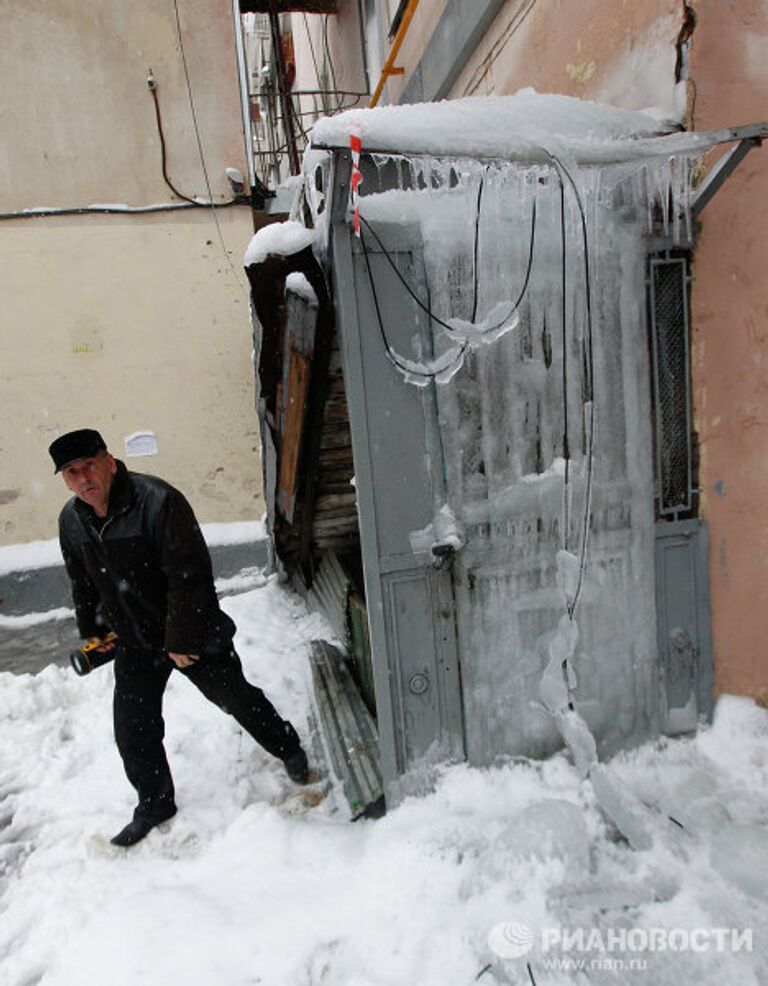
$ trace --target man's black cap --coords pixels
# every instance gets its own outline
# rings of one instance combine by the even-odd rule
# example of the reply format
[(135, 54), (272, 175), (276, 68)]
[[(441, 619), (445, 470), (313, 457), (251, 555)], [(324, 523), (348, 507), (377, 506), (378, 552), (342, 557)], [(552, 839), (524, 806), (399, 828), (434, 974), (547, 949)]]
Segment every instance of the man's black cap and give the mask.
[(94, 456), (100, 451), (105, 451), (107, 447), (99, 432), (92, 429), (81, 429), (59, 436), (49, 447), (49, 452), (55, 464), (55, 473), (57, 473), (67, 465), (77, 460)]

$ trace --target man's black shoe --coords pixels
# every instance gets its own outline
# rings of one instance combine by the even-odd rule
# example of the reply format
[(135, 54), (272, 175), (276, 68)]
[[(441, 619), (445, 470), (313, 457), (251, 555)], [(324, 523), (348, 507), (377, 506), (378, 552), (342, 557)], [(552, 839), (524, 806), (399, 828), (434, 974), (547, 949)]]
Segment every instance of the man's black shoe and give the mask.
[(303, 749), (299, 748), (296, 752), (285, 758), (284, 763), (286, 771), (290, 779), (297, 784), (304, 785), (308, 783), (309, 777), (309, 771), (307, 757)]
[(175, 806), (162, 816), (152, 819), (141, 817), (135, 818), (110, 840), (112, 844), (121, 847), (131, 847), (144, 839), (153, 828), (174, 816), (177, 810)]

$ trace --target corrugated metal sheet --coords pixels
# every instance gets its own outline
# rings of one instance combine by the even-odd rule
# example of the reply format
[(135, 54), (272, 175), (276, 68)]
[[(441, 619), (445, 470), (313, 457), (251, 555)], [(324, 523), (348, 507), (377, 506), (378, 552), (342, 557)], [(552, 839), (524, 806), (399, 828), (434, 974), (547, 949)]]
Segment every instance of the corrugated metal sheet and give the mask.
[(339, 640), (347, 647), (349, 643), (349, 631), (347, 617), (347, 600), (352, 587), (352, 583), (333, 552), (329, 551), (324, 554), (311, 588), (307, 594), (306, 600), (309, 610), (321, 613), (333, 629)]
[(366, 814), (380, 814), (383, 803), (383, 784), (379, 761), (378, 736), (376, 725), (361, 698), (351, 677), (341, 652), (325, 641), (312, 641), (311, 646), (311, 662), (315, 693), (323, 736), (326, 742), (330, 769), (342, 783), (353, 818)]

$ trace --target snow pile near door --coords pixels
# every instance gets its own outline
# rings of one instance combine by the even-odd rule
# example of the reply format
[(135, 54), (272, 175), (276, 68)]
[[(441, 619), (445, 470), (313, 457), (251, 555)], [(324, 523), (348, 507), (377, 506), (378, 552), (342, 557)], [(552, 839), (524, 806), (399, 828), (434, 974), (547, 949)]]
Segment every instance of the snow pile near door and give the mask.
[[(381, 821), (347, 823), (330, 798), (308, 811), (277, 765), (179, 676), (173, 677), (166, 700), (167, 746), (177, 785), (180, 813), (165, 832), (156, 831), (131, 852), (113, 850), (103, 841), (126, 821), (133, 803), (112, 742), (110, 719), (111, 670), (101, 669), (85, 679), (51, 666), (37, 676), (0, 675), (0, 893), (0, 962), (2, 986), (78, 986), (84, 984), (190, 986), (321, 986), (433, 986), (529, 982), (526, 962), (539, 985), (570, 982), (757, 986), (768, 977), (768, 911), (764, 875), (768, 870), (768, 714), (746, 699), (721, 698), (713, 726), (694, 739), (656, 742), (611, 762), (621, 779), (677, 833), (645, 852), (633, 852), (598, 811), (592, 791), (563, 754), (539, 763), (522, 760), (483, 770), (460, 765), (441, 770), (432, 794), (408, 800)], [(328, 632), (317, 616), (309, 616), (299, 601), (273, 582), (223, 602), (240, 626), (237, 643), (247, 671), (306, 736), (309, 698), (304, 641)], [(597, 929), (605, 943), (610, 929), (753, 929), (753, 949), (590, 953), (540, 950), (543, 929)], [(586, 979), (545, 964), (563, 958), (648, 961), (645, 970), (617, 972), (593, 967)], [(515, 926), (526, 955), (506, 957)]]

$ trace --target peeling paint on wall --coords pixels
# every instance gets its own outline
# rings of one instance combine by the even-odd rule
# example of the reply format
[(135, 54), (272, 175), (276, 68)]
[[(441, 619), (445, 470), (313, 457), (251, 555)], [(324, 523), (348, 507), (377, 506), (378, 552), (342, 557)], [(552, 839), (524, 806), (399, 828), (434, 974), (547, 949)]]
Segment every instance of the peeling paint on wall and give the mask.
[(575, 65), (571, 64), (566, 64), (566, 71), (571, 78), (578, 83), (584, 85), (592, 78), (595, 73), (597, 66), (595, 60), (589, 59)]

